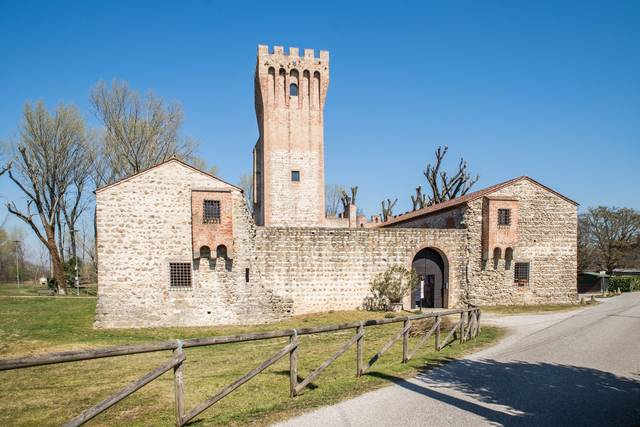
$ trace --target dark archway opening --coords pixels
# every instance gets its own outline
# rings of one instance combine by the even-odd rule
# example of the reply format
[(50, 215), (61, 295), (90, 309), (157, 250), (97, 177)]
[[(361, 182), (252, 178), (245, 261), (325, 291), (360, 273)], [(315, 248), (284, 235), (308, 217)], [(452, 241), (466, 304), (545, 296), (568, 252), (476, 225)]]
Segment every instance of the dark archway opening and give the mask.
[(227, 249), (225, 245), (219, 245), (216, 249), (216, 257), (218, 258), (222, 258), (227, 259)]
[(430, 248), (424, 248), (417, 253), (412, 262), (412, 267), (416, 272), (420, 279), (420, 286), (412, 293), (411, 302), (411, 307), (416, 308), (420, 307), (427, 308), (446, 308), (448, 305), (448, 269), (446, 261), (440, 253), (436, 249)]

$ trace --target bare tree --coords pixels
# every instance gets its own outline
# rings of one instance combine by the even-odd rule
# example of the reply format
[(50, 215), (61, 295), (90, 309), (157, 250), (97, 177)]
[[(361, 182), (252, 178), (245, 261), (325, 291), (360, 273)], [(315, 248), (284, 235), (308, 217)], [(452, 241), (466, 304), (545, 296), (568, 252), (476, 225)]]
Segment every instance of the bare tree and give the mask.
[(60, 105), (53, 116), (48, 112), (41, 101), (34, 106), (25, 104), (20, 140), (16, 148), (16, 158), (12, 167), (8, 172), (10, 178), (24, 194), (27, 200), (26, 208), (20, 211), (15, 202), (9, 202), (7, 206), (8, 210), (29, 225), (38, 238), (48, 248), (53, 268), (53, 273), (61, 294), (66, 292), (66, 280), (56, 238), (56, 217), (59, 213), (65, 196), (73, 181), (74, 171), (88, 139), (83, 119), (75, 108)]
[(238, 186), (242, 188), (246, 202), (250, 212), (253, 214), (253, 179), (252, 175), (248, 173), (244, 173), (240, 178)]
[(129, 88), (127, 83), (114, 80), (109, 88), (104, 82), (100, 82), (92, 89), (90, 99), (95, 115), (105, 124), (101, 150), (94, 156), (102, 165), (97, 166), (101, 169), (99, 186), (136, 173), (176, 156), (188, 161), (195, 147), (193, 141), (179, 137), (179, 130), (182, 124), (183, 114), (180, 105), (176, 103), (166, 106), (164, 101), (150, 92), (144, 97)]
[(214, 164), (210, 165), (207, 162), (204, 158), (192, 154), (188, 159), (190, 164), (194, 167), (217, 177), (219, 170), (218, 166)]
[[(69, 189), (62, 198), (60, 204), (60, 214), (57, 216), (62, 216), (67, 227), (69, 235), (70, 254), (73, 260), (77, 259), (78, 255), (77, 247), (78, 223), (81, 216), (89, 206), (86, 196), (87, 187), (91, 176), (92, 166), (91, 152), (87, 144), (78, 154), (75, 166), (70, 179), (71, 180)], [(61, 233), (60, 238), (64, 237)]]
[(385, 201), (381, 201), (382, 213), (381, 211), (382, 221), (386, 221), (389, 219), (393, 216), (393, 210), (398, 200), (397, 198), (392, 202), (390, 198)]
[(345, 190), (342, 190), (340, 199), (342, 203), (344, 215), (347, 216), (349, 211), (349, 207), (351, 204), (356, 205), (356, 197), (358, 189), (358, 186), (354, 186), (350, 188), (351, 194), (350, 196)]
[(448, 150), (447, 146), (443, 147), (438, 147), (435, 152), (436, 159), (434, 165), (428, 164), (424, 172), (426, 178), (431, 189), (431, 194), (426, 201), (426, 206), (443, 202), (466, 194), (479, 179), (478, 175), (473, 179), (467, 169), (467, 162), (461, 157), (456, 174), (450, 175), (445, 171), (441, 171), (442, 163)]
[(579, 223), (581, 227), (580, 235), (584, 245), (582, 255), (591, 256), (590, 260), (581, 260), (580, 264), (591, 265), (610, 272), (619, 267), (623, 267), (622, 263), (632, 252), (637, 250), (640, 242), (640, 213), (630, 208), (612, 208), (601, 206), (595, 208), (589, 208), (587, 212), (581, 215)]
[(416, 192), (415, 196), (411, 194), (412, 205), (413, 211), (423, 208), (428, 205), (428, 200), (426, 195), (422, 193), (422, 186), (418, 186), (415, 191), (417, 191)]
[(577, 243), (578, 259), (578, 271), (587, 271), (593, 269), (598, 268), (595, 258), (595, 253), (593, 245), (591, 243), (591, 235), (588, 217), (585, 213), (578, 216), (578, 239)]
[(327, 217), (334, 217), (337, 215), (341, 200), (342, 193), (344, 192), (345, 188), (342, 186), (334, 184), (325, 184), (325, 213)]

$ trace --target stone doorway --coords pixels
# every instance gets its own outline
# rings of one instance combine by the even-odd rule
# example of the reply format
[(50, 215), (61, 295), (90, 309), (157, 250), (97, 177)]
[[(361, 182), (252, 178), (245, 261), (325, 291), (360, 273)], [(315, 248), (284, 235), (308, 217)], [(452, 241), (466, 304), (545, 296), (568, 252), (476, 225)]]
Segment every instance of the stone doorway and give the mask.
[(448, 273), (446, 259), (439, 251), (433, 248), (424, 248), (415, 255), (412, 262), (412, 268), (418, 275), (420, 279), (420, 283), (419, 288), (414, 291), (411, 296), (411, 308), (415, 309), (420, 307), (425, 308), (446, 308), (448, 305)]

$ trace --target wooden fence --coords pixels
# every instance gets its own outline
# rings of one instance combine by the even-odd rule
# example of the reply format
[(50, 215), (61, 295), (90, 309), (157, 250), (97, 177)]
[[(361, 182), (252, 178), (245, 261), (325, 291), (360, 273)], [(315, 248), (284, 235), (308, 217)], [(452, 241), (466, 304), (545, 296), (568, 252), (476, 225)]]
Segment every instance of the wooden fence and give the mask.
[[(91, 350), (51, 353), (38, 356), (9, 359), (0, 359), (0, 371), (85, 360), (162, 351), (172, 351), (172, 357), (139, 379), (68, 421), (64, 426), (79, 426), (96, 416), (159, 377), (166, 372), (173, 369), (176, 425), (182, 426), (284, 357), (289, 355), (290, 396), (294, 397), (299, 394), (316, 378), (341, 355), (354, 345), (356, 346), (356, 375), (360, 376), (366, 373), (392, 346), (396, 342), (402, 338), (403, 351), (402, 362), (407, 363), (433, 334), (435, 338), (435, 348), (438, 352), (457, 339), (461, 343), (476, 336), (480, 331), (481, 310), (475, 306), (464, 309), (456, 309), (405, 317), (371, 320), (334, 325), (227, 336), (165, 341), (134, 345), (118, 346)], [(187, 411), (185, 406), (183, 372), (186, 361), (185, 348), (207, 346), (269, 339), (289, 336), (289, 343), (258, 366), (192, 409)], [(353, 329), (356, 333), (341, 346), (339, 350), (325, 361), (302, 381), (298, 383), (299, 336), (323, 333)], [(363, 362), (364, 348), (365, 328), (401, 322), (403, 327), (367, 362)], [(413, 321), (434, 318), (433, 326), (421, 337), (411, 351), (409, 347), (409, 333)], [(441, 326), (443, 317), (459, 315), (459, 320), (443, 340), (441, 338)]]

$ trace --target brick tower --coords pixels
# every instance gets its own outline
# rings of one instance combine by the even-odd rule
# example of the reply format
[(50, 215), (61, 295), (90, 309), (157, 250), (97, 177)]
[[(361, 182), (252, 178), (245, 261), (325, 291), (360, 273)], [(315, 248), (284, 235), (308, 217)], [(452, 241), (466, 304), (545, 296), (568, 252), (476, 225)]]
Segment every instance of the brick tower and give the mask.
[(324, 104), (329, 82), (329, 52), (322, 51), (317, 59), (312, 49), (304, 49), (304, 55), (300, 57), (298, 48), (290, 48), (286, 55), (282, 46), (275, 46), (272, 54), (266, 45), (259, 45), (255, 78), (255, 106), (260, 136), (255, 146), (253, 171), (254, 187), (254, 208), (256, 224), (267, 226), (292, 226), (303, 227), (322, 226), (325, 221), (324, 182), (323, 115)]

